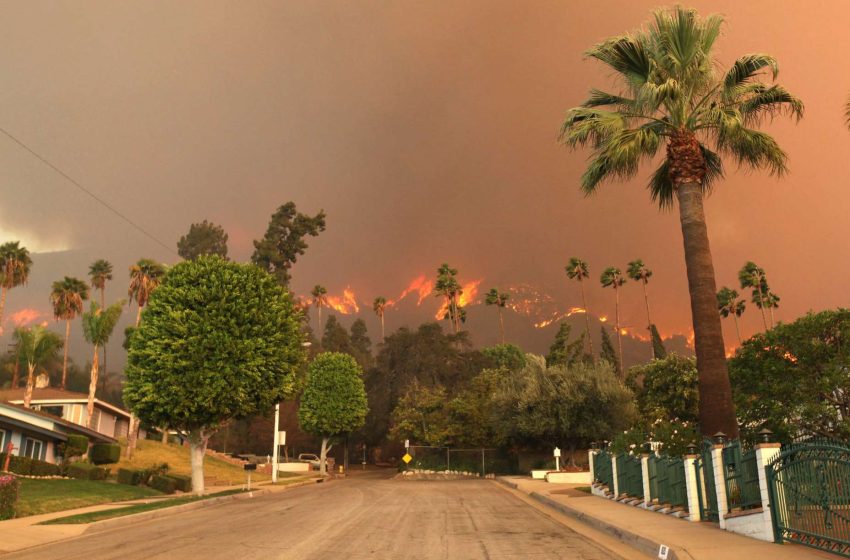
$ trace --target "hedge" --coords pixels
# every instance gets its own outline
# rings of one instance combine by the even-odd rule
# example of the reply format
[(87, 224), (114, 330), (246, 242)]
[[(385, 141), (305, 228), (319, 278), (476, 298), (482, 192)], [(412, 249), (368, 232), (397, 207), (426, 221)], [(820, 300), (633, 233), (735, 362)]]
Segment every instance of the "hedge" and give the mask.
[(190, 476), (177, 474), (169, 474), (165, 476), (174, 480), (176, 484), (176, 489), (182, 492), (190, 492), (192, 489), (192, 481)]
[(96, 466), (92, 464), (80, 462), (70, 464), (67, 468), (67, 473), (69, 477), (77, 479), (90, 480), (105, 480), (109, 473), (109, 469)]
[[(54, 464), (39, 460), (20, 456), (12, 455), (10, 461), (9, 468), (10, 472), (21, 475), (44, 476), (53, 476), (61, 474), (60, 467)], [(0, 453), (0, 470), (5, 465), (6, 453)]]
[(10, 519), (15, 517), (15, 508), (19, 493), (19, 483), (16, 477), (8, 475), (4, 476), (0, 476), (0, 520)]
[(173, 494), (176, 489), (177, 482), (175, 479), (159, 475), (154, 475), (151, 480), (149, 486), (166, 494)]
[(117, 472), (117, 482), (121, 484), (137, 486), (145, 482), (146, 471), (134, 469), (119, 468)]
[(89, 445), (89, 439), (83, 435), (69, 434), (67, 442), (65, 443), (64, 456), (65, 460), (78, 456), (83, 457), (87, 454)]
[(111, 444), (99, 443), (93, 445), (89, 453), (90, 460), (97, 465), (119, 463), (121, 449), (118, 444)]

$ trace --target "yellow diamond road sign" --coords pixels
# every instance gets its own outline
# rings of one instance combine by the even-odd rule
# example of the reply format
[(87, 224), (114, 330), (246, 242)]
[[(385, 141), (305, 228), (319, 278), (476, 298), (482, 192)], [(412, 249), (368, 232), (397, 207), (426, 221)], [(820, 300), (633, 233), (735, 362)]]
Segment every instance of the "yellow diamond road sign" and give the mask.
[(413, 458), (412, 456), (406, 453), (402, 458), (402, 459), (405, 463), (409, 463)]

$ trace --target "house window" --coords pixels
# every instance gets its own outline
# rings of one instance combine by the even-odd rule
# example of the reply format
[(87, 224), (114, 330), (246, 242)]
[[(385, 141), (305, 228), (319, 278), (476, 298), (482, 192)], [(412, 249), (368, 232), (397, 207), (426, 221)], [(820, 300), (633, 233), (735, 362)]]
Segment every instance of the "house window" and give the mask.
[(42, 454), (42, 450), (44, 443), (41, 441), (30, 438), (26, 438), (25, 442), (23, 455), (30, 458), (35, 459), (41, 459)]

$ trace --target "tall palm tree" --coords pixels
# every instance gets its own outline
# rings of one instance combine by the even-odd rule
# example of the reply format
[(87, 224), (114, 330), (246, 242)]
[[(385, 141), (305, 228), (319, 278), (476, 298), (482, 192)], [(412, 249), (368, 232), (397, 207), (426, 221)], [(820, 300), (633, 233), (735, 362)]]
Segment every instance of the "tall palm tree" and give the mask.
[(2, 332), (2, 319), (8, 290), (26, 283), (28, 279), (32, 263), (29, 252), (25, 247), (20, 246), (20, 242), (17, 241), (13, 242), (8, 242), (0, 245), (0, 332)]
[(767, 295), (769, 291), (764, 270), (751, 261), (748, 261), (741, 269), (738, 274), (740, 285), (742, 289), (752, 289), (752, 300), (760, 310), (765, 330), (769, 329), (764, 309), (767, 305)]
[(780, 85), (768, 85), (759, 80), (766, 74), (775, 80), (779, 64), (766, 53), (741, 56), (725, 74), (717, 75), (713, 50), (724, 20), (717, 14), (701, 19), (694, 10), (678, 7), (671, 10), (658, 10), (647, 28), (608, 39), (591, 48), (586, 54), (606, 65), (617, 79), (622, 91), (613, 94), (593, 89), (586, 103), (569, 111), (562, 130), (562, 141), (572, 147), (589, 145), (594, 151), (592, 160), (582, 178), (582, 188), (587, 195), (595, 192), (604, 179), (631, 179), (638, 171), (640, 162), (652, 160), (663, 147), (665, 156), (649, 181), (652, 199), (664, 208), (678, 202), (684, 245), (699, 374), (700, 426), (704, 435), (721, 431), (736, 438), (738, 429), (728, 375), (720, 319), (716, 304), (716, 284), (703, 206), (704, 195), (723, 174), (721, 154), (731, 157), (739, 164), (780, 175), (786, 170), (786, 154), (772, 137), (756, 129), (761, 122), (783, 113), (801, 118), (804, 104)]
[(90, 311), (82, 314), (83, 327), (85, 340), (94, 346), (87, 406), (87, 426), (91, 429), (97, 429), (93, 424), (94, 412), (94, 402), (99, 371), (99, 348), (108, 341), (121, 315), (124, 301), (120, 301), (103, 310), (97, 303), (92, 301)]
[[(92, 288), (100, 291), (100, 307), (105, 308), (105, 290), (106, 282), (112, 280), (113, 265), (105, 259), (98, 259), (91, 264), (89, 270), (89, 275)], [(107, 349), (105, 344), (102, 348), (103, 356), (103, 371), (108, 375), (107, 361)], [(106, 380), (107, 375), (103, 375), (103, 379)]]
[(373, 310), (380, 319), (381, 329), (381, 335), (382, 341), (385, 337), (384, 322), (384, 316), (387, 303), (385, 298), (380, 296), (375, 298), (373, 302)]
[(83, 311), (83, 301), (89, 298), (89, 287), (83, 280), (66, 276), (63, 280), (53, 282), (50, 298), (53, 308), (55, 318), (65, 320), (65, 330), (63, 364), (61, 383), (61, 388), (65, 390), (67, 375), (68, 352), (71, 324), (72, 320)]
[(510, 297), (510, 294), (506, 293), (501, 293), (495, 288), (491, 288), (485, 298), (485, 304), (489, 306), (494, 305), (497, 307), (499, 318), (501, 338), (502, 345), (505, 343), (505, 335), (503, 317), (503, 309), (505, 308)]
[(105, 288), (106, 282), (113, 279), (112, 273), (114, 268), (111, 263), (104, 259), (98, 259), (90, 265), (89, 271), (89, 275), (92, 288), (96, 289), (100, 291), (100, 304), (101, 308), (105, 308)]
[(739, 344), (741, 344), (742, 340), (739, 329), (738, 318), (742, 315), (746, 308), (746, 303), (744, 299), (739, 299), (739, 295), (736, 290), (726, 287), (722, 287), (717, 294), (717, 301), (718, 309), (722, 317), (726, 318), (732, 315)]
[(590, 326), (589, 311), (586, 300), (583, 280), (588, 278), (589, 274), (589, 269), (586, 262), (576, 257), (571, 257), (565, 269), (569, 279), (576, 280), (579, 282), (586, 325), (586, 336), (589, 346), (589, 354), (593, 357), (594, 363), (596, 359), (593, 353), (593, 348), (592, 339), (590, 333)]
[(322, 314), (322, 308), (327, 306), (327, 289), (320, 285), (315, 285), (311, 292), (313, 299), (313, 305), (317, 308), (318, 314), (318, 320), (317, 331), (321, 336), (322, 322), (321, 316)]
[(48, 330), (42, 325), (38, 325), (31, 328), (20, 327), (15, 329), (14, 336), (22, 359), (27, 362), (28, 371), (26, 388), (24, 398), (24, 406), (29, 408), (31, 403), (35, 380), (35, 371), (38, 366), (45, 362), (55, 358), (58, 351), (62, 346), (62, 340), (58, 335)]
[(128, 294), (130, 302), (135, 301), (138, 305), (138, 309), (135, 325), (137, 328), (141, 319), (141, 313), (143, 308), (147, 303), (152, 293), (161, 283), (166, 271), (165, 266), (151, 259), (140, 259), (136, 264), (131, 266), (129, 270), (130, 274), (130, 280)]
[[(650, 313), (650, 307), (648, 297), (647, 285), (650, 277), (652, 276), (653, 272), (645, 266), (641, 259), (637, 259), (628, 263), (627, 274), (631, 279), (642, 284), (645, 301), (648, 325), (647, 328), (651, 339), (652, 335), (652, 323)], [(655, 350), (651, 348), (652, 358), (655, 358)]]
[(619, 302), (619, 289), (626, 281), (620, 269), (615, 267), (607, 267), (600, 276), (601, 287), (612, 287), (615, 294), (615, 327), (618, 339), (618, 351), (619, 357), (618, 368), (621, 379), (624, 379), (623, 357), (622, 344), (622, 333), (620, 325)]
[(437, 274), (438, 274), (434, 289), (434, 294), (438, 297), (443, 297), (446, 310), (445, 317), (451, 320), (455, 335), (460, 332), (460, 326), (461, 322), (465, 321), (465, 312), (458, 307), (459, 299), (463, 292), (461, 287), (457, 279), (458, 270), (450, 267), (447, 263), (443, 263), (439, 268)]

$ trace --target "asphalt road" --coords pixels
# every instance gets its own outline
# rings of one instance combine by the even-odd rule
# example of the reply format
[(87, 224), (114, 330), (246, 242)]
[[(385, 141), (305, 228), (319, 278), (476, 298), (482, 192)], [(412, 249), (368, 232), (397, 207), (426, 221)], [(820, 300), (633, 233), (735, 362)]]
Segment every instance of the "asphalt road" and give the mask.
[(319, 485), (303, 487), (170, 516), (5, 556), (4, 559), (126, 560), (143, 559), (287, 559), (310, 560), (355, 559), (422, 560), (441, 559), (474, 560), (543, 559), (609, 560), (611, 554), (573, 531), (553, 521), (490, 481), (406, 481), (389, 478), (379, 471)]

